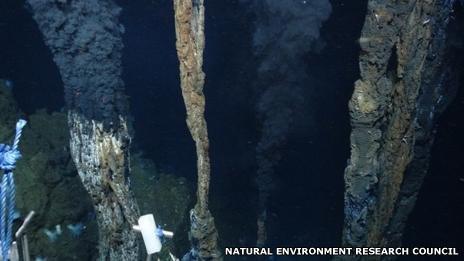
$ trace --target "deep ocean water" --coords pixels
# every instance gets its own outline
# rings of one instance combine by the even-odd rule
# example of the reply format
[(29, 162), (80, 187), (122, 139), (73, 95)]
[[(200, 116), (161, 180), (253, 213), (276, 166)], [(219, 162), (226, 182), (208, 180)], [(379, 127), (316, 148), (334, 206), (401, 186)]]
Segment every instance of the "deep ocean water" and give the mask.
[[(341, 246), (344, 223), (344, 174), (350, 154), (350, 113), (348, 104), (359, 75), (360, 36), (370, 1), (314, 0), (309, 8), (305, 7), (307, 1), (258, 1), (234, 0), (212, 1), (205, 0), (205, 44), (203, 69), (206, 76), (204, 90), (211, 162), (210, 209), (218, 231), (220, 247), (253, 247), (257, 240), (257, 220), (265, 204), (268, 247), (324, 247)], [(15, 121), (21, 117), (28, 120), (22, 144), (23, 157), (17, 167), (17, 206), (22, 218), (33, 208), (37, 213), (28, 233), (33, 260), (98, 260), (98, 213), (92, 205), (92, 198), (85, 190), (71, 157), (64, 83), (53, 55), (46, 43), (26, 1), (5, 0), (0, 3), (0, 143), (10, 142)], [(125, 27), (122, 39), (121, 75), (129, 106), (127, 117), (131, 139), (130, 156), (130, 186), (142, 214), (154, 213), (158, 223), (175, 233), (175, 237), (163, 246), (180, 259), (190, 248), (188, 233), (190, 229), (189, 211), (195, 204), (197, 176), (195, 146), (185, 120), (186, 113), (180, 85), (173, 6), (171, 0), (117, 0), (116, 4), (122, 8), (118, 21)], [(462, 160), (464, 144), (464, 123), (461, 119), (464, 109), (463, 69), (459, 73), (460, 87), (449, 107), (438, 120), (435, 139), (430, 158), (430, 174), (425, 177), (416, 205), (409, 218), (403, 238), (403, 246), (448, 246), (463, 249), (464, 164)], [(455, 14), (457, 21), (462, 21), (462, 6)], [(331, 258), (317, 256), (301, 260), (327, 260)], [(263, 8), (258, 2), (269, 2), (268, 9)], [(277, 260), (294, 260), (293, 257), (278, 257)], [(230, 257), (225, 260), (249, 260)], [(168, 258), (168, 253), (164, 252), (161, 258)]]

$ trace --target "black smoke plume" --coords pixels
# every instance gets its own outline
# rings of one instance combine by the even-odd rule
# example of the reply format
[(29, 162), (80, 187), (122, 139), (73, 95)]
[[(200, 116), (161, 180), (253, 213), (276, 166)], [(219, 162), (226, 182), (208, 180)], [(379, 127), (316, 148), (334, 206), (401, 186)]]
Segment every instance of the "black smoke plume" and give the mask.
[[(324, 21), (328, 19), (331, 11), (331, 6), (328, 0), (253, 0), (243, 1), (255, 15), (253, 41), (253, 51), (258, 62), (257, 77), (255, 84), (257, 91), (256, 113), (261, 125), (261, 135), (256, 148), (257, 172), (257, 183), (259, 194), (260, 219), (265, 221), (267, 202), (274, 185), (273, 179), (274, 169), (282, 157), (280, 150), (286, 141), (296, 115), (302, 111), (304, 100), (304, 88), (311, 88), (308, 75), (305, 71), (305, 58), (309, 52), (316, 50), (319, 43), (320, 29)], [(258, 231), (258, 245), (260, 236)]]

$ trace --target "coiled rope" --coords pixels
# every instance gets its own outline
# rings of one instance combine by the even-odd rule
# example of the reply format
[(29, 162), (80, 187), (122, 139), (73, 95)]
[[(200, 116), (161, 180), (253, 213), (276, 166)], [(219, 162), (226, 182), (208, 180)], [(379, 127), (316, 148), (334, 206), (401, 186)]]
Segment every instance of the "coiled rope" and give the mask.
[(0, 169), (4, 172), (2, 176), (0, 188), (0, 241), (2, 260), (8, 260), (9, 251), (12, 241), (12, 229), (15, 216), (15, 196), (16, 190), (14, 181), (13, 170), (15, 168), (16, 162), (21, 156), (18, 147), (23, 127), (28, 123), (24, 120), (19, 120), (16, 125), (16, 133), (12, 147), (7, 146), (9, 145), (0, 144)]

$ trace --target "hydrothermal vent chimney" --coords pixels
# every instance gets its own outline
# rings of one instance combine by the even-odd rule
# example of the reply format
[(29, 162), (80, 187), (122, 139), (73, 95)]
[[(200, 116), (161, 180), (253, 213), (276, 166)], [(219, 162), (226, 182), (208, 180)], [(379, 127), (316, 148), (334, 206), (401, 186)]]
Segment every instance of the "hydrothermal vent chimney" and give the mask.
[(119, 24), (118, 17), (121, 9), (111, 0), (94, 0), (78, 1), (56, 0), (28, 0), (34, 17), (44, 38), (46, 45), (50, 48), (63, 80), (68, 110), (68, 122), (71, 135), (70, 140), (71, 153), (84, 186), (93, 200), (99, 231), (99, 260), (137, 260), (138, 252), (138, 240), (131, 227), (138, 220), (138, 208), (129, 188), (129, 147), (131, 139), (127, 127), (128, 103), (124, 93), (124, 84), (121, 78), (121, 51), (123, 47), (121, 36), (124, 28)]
[(210, 177), (209, 143), (206, 120), (204, 116), (205, 106), (205, 99), (203, 91), (205, 75), (202, 70), (203, 60), (203, 54), (205, 38), (204, 33), (204, 0), (174, 0), (175, 21), (176, 35), (176, 45), (180, 68), (180, 76), (182, 93), (187, 113), (187, 124), (196, 146), (198, 179), (197, 188), (197, 201), (195, 206), (190, 212), (191, 227), (190, 234), (190, 238), (192, 245), (192, 250), (189, 255), (197, 256), (200, 260), (218, 260), (222, 259), (217, 243), (218, 235), (213, 218), (208, 207), (208, 200)]

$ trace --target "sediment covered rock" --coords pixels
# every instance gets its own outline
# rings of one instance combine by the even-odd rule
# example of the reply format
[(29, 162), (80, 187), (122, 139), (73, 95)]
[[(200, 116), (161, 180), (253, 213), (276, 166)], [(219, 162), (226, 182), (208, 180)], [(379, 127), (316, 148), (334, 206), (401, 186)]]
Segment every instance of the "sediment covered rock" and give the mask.
[(175, 0), (174, 3), (176, 34), (176, 45), (180, 68), (181, 87), (187, 115), (187, 124), (196, 146), (198, 182), (197, 185), (197, 201), (195, 207), (190, 211), (191, 226), (191, 230), (190, 234), (193, 251), (193, 256), (197, 256), (201, 260), (217, 260), (222, 258), (217, 244), (218, 236), (213, 217), (210, 212), (208, 206), (208, 199), (210, 179), (209, 141), (206, 122), (204, 114), (205, 108), (205, 97), (203, 91), (205, 75), (202, 69), (203, 64), (204, 36), (204, 9), (203, 0)]
[(445, 84), (450, 78), (450, 57), (447, 53), (447, 36), (446, 31), (452, 6), (445, 6), (446, 1), (388, 1), (370, 0), (368, 4), (367, 14), (360, 41), (361, 48), (360, 61), (361, 78), (355, 83), (354, 92), (349, 104), (351, 116), (351, 156), (345, 174), (346, 191), (345, 196), (345, 220), (343, 243), (348, 246), (360, 247), (365, 246), (400, 246), (402, 233), (407, 217), (414, 206), (418, 191), (427, 170), (430, 147), (433, 141), (434, 126), (438, 115), (452, 98), (454, 92), (450, 85)]
[(123, 28), (118, 19), (121, 10), (112, 0), (69, 1), (41, 0), (27, 0), (47, 46), (50, 48), (64, 84), (66, 103), (68, 110), (68, 122), (70, 133), (70, 146), (72, 156), (80, 177), (94, 204), (99, 230), (99, 251), (101, 260), (137, 260), (139, 243), (136, 233), (132, 229), (132, 225), (135, 224), (139, 215), (137, 205), (129, 189), (129, 148), (131, 139), (128, 130), (128, 103), (124, 93), (124, 86), (121, 76), (121, 61)]

